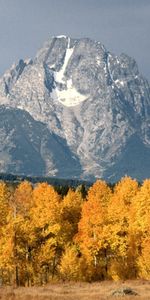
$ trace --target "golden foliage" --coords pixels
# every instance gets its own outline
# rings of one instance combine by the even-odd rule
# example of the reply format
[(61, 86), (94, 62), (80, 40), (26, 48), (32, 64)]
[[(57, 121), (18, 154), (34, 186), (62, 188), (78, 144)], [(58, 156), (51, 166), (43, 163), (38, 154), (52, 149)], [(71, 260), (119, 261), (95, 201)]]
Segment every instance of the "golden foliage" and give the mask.
[(106, 182), (98, 180), (89, 188), (86, 199), (79, 189), (69, 189), (67, 194), (63, 198), (58, 194), (54, 188), (46, 183), (39, 183), (33, 187), (29, 182), (25, 181), (19, 184), (14, 188), (8, 187), (5, 182), (0, 182), (0, 280), (5, 284), (28, 285), (43, 284), (55, 278), (60, 278), (70, 280), (88, 280), (111, 279), (115, 280), (142, 277), (140, 278), (150, 279), (150, 197), (150, 179), (145, 180), (140, 188), (136, 181), (126, 176), (119, 181), (113, 188), (110, 188)]

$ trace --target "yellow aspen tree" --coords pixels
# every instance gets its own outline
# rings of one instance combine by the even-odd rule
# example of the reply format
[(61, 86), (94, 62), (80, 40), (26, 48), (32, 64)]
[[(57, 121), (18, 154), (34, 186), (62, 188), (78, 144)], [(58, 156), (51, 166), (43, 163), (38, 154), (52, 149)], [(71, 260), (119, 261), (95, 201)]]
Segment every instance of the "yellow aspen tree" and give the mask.
[(12, 254), (12, 242), (11, 213), (9, 205), (10, 194), (7, 185), (2, 180), (0, 183), (0, 274), (1, 282), (5, 284), (5, 280), (9, 280), (9, 274), (7, 274), (11, 271), (13, 262), (11, 252)]
[(81, 213), (82, 205), (83, 201), (82, 196), (80, 192), (69, 189), (69, 190), (66, 196), (64, 197), (62, 202), (61, 203), (61, 225), (62, 223), (61, 229), (62, 243), (66, 245), (66, 243), (72, 243), (73, 238), (76, 233), (77, 235), (78, 227), (78, 223), (81, 217)]
[[(0, 227), (6, 224), (7, 224), (8, 220), (7, 217), (8, 219), (9, 205), (9, 195), (10, 197), (8, 186), (7, 188), (6, 182), (5, 184), (2, 180), (0, 183)], [(1, 235), (1, 231), (0, 233)]]
[(107, 242), (107, 233), (106, 229), (107, 221), (107, 211), (109, 203), (111, 196), (111, 190), (105, 182), (99, 180), (90, 188), (88, 194), (87, 198), (87, 202), (84, 202), (82, 209), (81, 220), (79, 221), (78, 232), (77, 237), (76, 235), (76, 240), (79, 244), (82, 255), (86, 258), (87, 263), (89, 267), (92, 271), (91, 273), (91, 277), (98, 279), (102, 278), (107, 277), (107, 268), (108, 260), (107, 262), (108, 256), (109, 246)]
[(13, 238), (14, 247), (13, 252), (14, 256), (15, 268), (15, 276), (14, 280), (17, 285), (21, 284), (22, 285), (30, 285), (31, 283), (32, 256), (33, 240), (33, 232), (31, 224), (31, 220), (30, 211), (33, 205), (33, 199), (32, 195), (33, 191), (31, 183), (27, 181), (22, 181), (17, 187), (14, 192), (14, 195), (12, 199), (11, 203), (13, 214), (14, 240)]
[(143, 279), (150, 280), (150, 235), (146, 238), (145, 238), (142, 240), (140, 254), (138, 258), (138, 268), (139, 266), (138, 273), (138, 277), (142, 278)]
[[(150, 254), (148, 247), (149, 247), (150, 235), (150, 179), (146, 179), (143, 183), (138, 193), (134, 199), (133, 203), (132, 212), (132, 231), (134, 232), (135, 240), (135, 247), (137, 254), (137, 258), (138, 272), (139, 276), (149, 279), (148, 271), (150, 267), (148, 256), (148, 252)], [(146, 260), (147, 258), (147, 262), (146, 264)]]
[(6, 225), (1, 228), (0, 249), (0, 278), (1, 284), (7, 284), (11, 285), (12, 283), (12, 275), (14, 268), (13, 248), (13, 228), (11, 223)]
[(134, 251), (132, 254), (131, 248), (133, 240), (132, 234), (130, 231), (130, 220), (131, 222), (130, 215), (131, 205), (134, 198), (138, 191), (138, 185), (137, 181), (130, 178), (126, 176), (127, 177), (122, 178), (120, 182), (115, 186), (113, 195), (109, 204), (108, 211), (108, 234), (111, 247), (112, 256), (111, 261), (110, 276), (114, 279), (118, 279), (131, 277), (135, 275), (135, 270)]
[(36, 247), (34, 253), (34, 266), (35, 272), (39, 272), (41, 278), (41, 282), (51, 274), (52, 278), (55, 274), (55, 271), (59, 260), (60, 252), (61, 251), (59, 242), (60, 236), (60, 197), (54, 189), (54, 188), (46, 183), (40, 183), (34, 188), (33, 195), (33, 207), (31, 211), (32, 221), (32, 227), (34, 228), (35, 240)]
[(64, 280), (73, 280), (78, 281), (83, 279), (81, 271), (82, 271), (82, 258), (79, 257), (79, 254), (76, 245), (67, 245), (65, 248), (65, 250), (61, 258), (59, 269), (60, 278), (61, 278)]
[(13, 200), (16, 211), (16, 213), (24, 216), (28, 215), (28, 213), (31, 208), (33, 204), (33, 199), (32, 195), (33, 189), (31, 183), (27, 181), (22, 181), (17, 187), (14, 193), (14, 195)]
[(149, 224), (150, 206), (150, 179), (146, 179), (140, 189), (138, 194), (137, 195), (134, 199), (133, 205), (135, 209), (134, 209), (136, 220), (136, 225), (138, 232), (142, 234), (143, 237), (147, 237), (148, 230)]

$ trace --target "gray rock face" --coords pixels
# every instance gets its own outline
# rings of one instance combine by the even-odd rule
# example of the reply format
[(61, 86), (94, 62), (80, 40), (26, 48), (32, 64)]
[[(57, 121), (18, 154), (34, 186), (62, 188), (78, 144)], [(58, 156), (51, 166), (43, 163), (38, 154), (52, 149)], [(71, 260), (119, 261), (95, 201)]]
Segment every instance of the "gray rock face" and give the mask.
[[(86, 179), (92, 179), (99, 177), (112, 181), (118, 180), (122, 176), (126, 174), (135, 177), (139, 180), (150, 176), (150, 90), (148, 82), (139, 73), (136, 62), (123, 53), (118, 57), (107, 51), (103, 45), (99, 42), (88, 39), (71, 39), (64, 36), (50, 38), (38, 52), (34, 60), (21, 61), (4, 74), (0, 81), (0, 104), (22, 114), (31, 118), (34, 125), (34, 131), (42, 123), (44, 130), (42, 139), (55, 136), (54, 141), (50, 143), (46, 142), (46, 146), (42, 153), (42, 161), (44, 161), (44, 167), (40, 166), (38, 171), (33, 165), (31, 173), (25, 163), (20, 170), (17, 161), (12, 157), (8, 159), (4, 155), (3, 164), (6, 171), (10, 171), (10, 163), (12, 166), (11, 171), (26, 174), (44, 175), (65, 177), (80, 177)], [(9, 145), (4, 142), (6, 150), (4, 154), (9, 153)], [(64, 163), (64, 159), (60, 152), (67, 158), (67, 164)], [(27, 145), (23, 145), (24, 152), (28, 151)], [(30, 162), (34, 154), (29, 151)], [(29, 139), (29, 144), (33, 144), (36, 137), (35, 133), (32, 143)], [(36, 152), (41, 155), (40, 148)], [(18, 141), (16, 148), (20, 147)], [(18, 131), (11, 141), (17, 136)], [(24, 131), (21, 138), (24, 139)], [(33, 161), (37, 159), (35, 155)]]
[(74, 176), (78, 177), (81, 173), (80, 169), (80, 165), (78, 161), (66, 144), (66, 141), (52, 133), (47, 129), (45, 125), (40, 122), (36, 121), (26, 112), (22, 110), (11, 108), (7, 108), (4, 106), (0, 106), (0, 141), (1, 139), (0, 148), (0, 168), (1, 172), (6, 172), (19, 174), (38, 175), (43, 175), (48, 174), (61, 176), (60, 169), (64, 177), (72, 175), (72, 167), (74, 170)]

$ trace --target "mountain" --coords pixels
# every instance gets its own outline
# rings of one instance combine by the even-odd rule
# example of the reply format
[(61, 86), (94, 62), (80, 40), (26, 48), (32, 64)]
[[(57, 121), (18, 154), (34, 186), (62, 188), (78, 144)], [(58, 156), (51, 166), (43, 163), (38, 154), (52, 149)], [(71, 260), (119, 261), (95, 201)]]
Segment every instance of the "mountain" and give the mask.
[(150, 89), (148, 81), (139, 73), (136, 61), (125, 54), (117, 56), (111, 53), (99, 42), (87, 38), (79, 39), (72, 39), (65, 36), (51, 37), (38, 52), (34, 59), (21, 60), (3, 75), (0, 79), (0, 101), (1, 109), (0, 136), (2, 143), (0, 150), (1, 164), (1, 171), (30, 175), (58, 176), (64, 178), (81, 178), (90, 180), (99, 177), (109, 180), (114, 181), (127, 174), (140, 180), (150, 176)]
[(6, 172), (18, 174), (28, 174), (35, 176), (45, 175), (45, 173), (53, 175), (57, 174), (60, 178), (61, 174), (59, 171), (63, 172), (63, 177), (72, 176), (71, 168), (75, 169), (74, 170), (74, 176), (79, 176), (81, 167), (78, 161), (72, 153), (69, 148), (66, 144), (66, 141), (61, 138), (48, 130), (45, 125), (38, 121), (35, 121), (31, 116), (31, 115), (24, 110), (8, 108), (1, 106), (0, 109), (0, 160), (1, 171)]

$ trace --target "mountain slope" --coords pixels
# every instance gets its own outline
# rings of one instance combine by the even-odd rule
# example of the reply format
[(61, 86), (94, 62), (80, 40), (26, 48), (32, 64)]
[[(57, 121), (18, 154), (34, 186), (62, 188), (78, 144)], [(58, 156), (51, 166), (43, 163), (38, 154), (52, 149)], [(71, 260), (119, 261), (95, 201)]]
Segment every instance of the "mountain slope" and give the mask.
[[(72, 174), (71, 170), (74, 170), (74, 177), (80, 176), (80, 165), (75, 157), (67, 146), (65, 141), (61, 138), (57, 136), (53, 133), (50, 133), (46, 126), (40, 122), (36, 121), (26, 112), (22, 110), (0, 106), (0, 166), (1, 172), (4, 172), (18, 174), (25, 174), (37, 176), (38, 175), (44, 175), (48, 173), (54, 176), (56, 173), (59, 177), (63, 172), (63, 177), (71, 176)], [(59, 170), (61, 170), (61, 174)]]
[[(21, 61), (6, 72), (0, 80), (0, 103), (17, 110), (18, 109), (28, 112), (35, 122), (42, 122), (47, 131), (50, 135), (54, 134), (62, 141), (64, 154), (69, 152), (68, 164), (72, 167), (64, 170), (63, 157), (57, 154), (60, 147), (58, 142), (54, 147), (53, 142), (47, 146), (48, 151), (56, 151), (56, 159), (55, 164), (48, 167), (51, 162), (51, 155), (47, 154), (43, 154), (45, 164), (45, 168), (38, 171), (38, 174), (52, 175), (54, 174), (63, 177), (70, 177), (79, 176), (86, 179), (92, 179), (96, 177), (100, 177), (113, 181), (126, 174), (136, 177), (140, 180), (145, 177), (150, 177), (150, 171), (148, 158), (150, 154), (150, 90), (148, 82), (139, 73), (136, 62), (131, 58), (124, 54), (122, 54), (118, 57), (112, 54), (99, 42), (88, 39), (71, 39), (65, 36), (50, 38), (38, 52), (34, 60)], [(28, 175), (29, 171), (24, 164), (23, 173)], [(58, 165), (57, 169), (55, 166), (56, 162)]]

